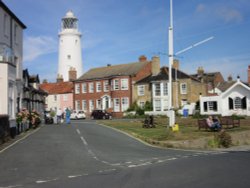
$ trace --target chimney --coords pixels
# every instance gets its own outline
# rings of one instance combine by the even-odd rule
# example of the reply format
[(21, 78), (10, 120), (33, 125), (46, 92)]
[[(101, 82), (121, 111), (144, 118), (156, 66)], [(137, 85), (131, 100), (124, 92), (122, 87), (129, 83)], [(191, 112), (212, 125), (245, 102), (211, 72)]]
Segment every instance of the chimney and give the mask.
[(151, 69), (152, 75), (157, 75), (160, 71), (160, 60), (159, 56), (153, 56), (152, 58), (151, 67), (152, 65)]
[(111, 65), (112, 64), (107, 64), (107, 67), (110, 67)]
[(57, 83), (63, 82), (63, 76), (59, 74), (57, 76)]
[(175, 59), (174, 59), (172, 68), (175, 69), (179, 70), (179, 60)]
[(204, 74), (204, 70), (203, 67), (198, 67), (197, 72), (198, 75), (201, 76)]
[(250, 85), (250, 64), (248, 67), (248, 82)]
[(72, 81), (77, 79), (77, 72), (75, 68), (74, 67), (70, 67), (69, 74), (69, 81)]
[(232, 75), (229, 75), (228, 78), (228, 82), (234, 81), (233, 80)]
[(145, 55), (141, 55), (139, 58), (139, 62), (143, 62), (147, 61), (147, 57)]
[(42, 83), (45, 84), (49, 83), (48, 82), (47, 78), (46, 80), (45, 78)]

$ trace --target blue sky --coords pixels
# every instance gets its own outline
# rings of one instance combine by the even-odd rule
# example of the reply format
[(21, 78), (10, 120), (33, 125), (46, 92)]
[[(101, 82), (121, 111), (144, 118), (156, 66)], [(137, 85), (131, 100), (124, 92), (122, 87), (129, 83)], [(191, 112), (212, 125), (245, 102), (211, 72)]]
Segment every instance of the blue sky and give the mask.
[[(39, 74), (40, 80), (47, 79), (50, 81), (55, 81), (57, 72), (58, 58), (58, 33), (60, 29), (61, 19), (65, 15), (68, 10), (72, 10), (79, 21), (79, 29), (82, 33), (82, 42), (83, 70), (85, 72), (92, 68), (96, 67), (133, 62), (137, 62), (139, 55), (146, 55), (150, 60), (153, 55), (159, 55), (161, 59), (161, 66), (168, 66), (168, 57), (163, 54), (168, 52), (169, 1), (170, 0), (53, 0), (2, 0), (20, 19), (27, 27), (24, 33), (24, 67), (29, 69), (30, 74)], [(196, 47), (189, 50), (177, 57), (180, 61), (180, 69), (188, 73), (196, 73), (197, 68), (202, 66), (206, 72), (220, 71), (226, 80), (230, 73), (235, 80), (238, 74), (244, 82), (247, 80), (247, 69), (250, 64), (250, 0), (173, 0), (174, 24), (174, 51), (177, 52), (186, 48), (209, 37), (213, 36), (213, 39)]]

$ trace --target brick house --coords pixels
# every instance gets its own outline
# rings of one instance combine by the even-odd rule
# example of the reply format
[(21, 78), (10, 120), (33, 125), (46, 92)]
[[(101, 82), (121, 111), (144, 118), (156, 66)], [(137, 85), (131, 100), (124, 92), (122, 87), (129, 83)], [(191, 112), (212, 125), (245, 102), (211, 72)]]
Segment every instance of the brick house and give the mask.
[(46, 108), (49, 110), (55, 110), (55, 111), (60, 108), (64, 111), (67, 107), (71, 109), (73, 108), (73, 82), (68, 82), (58, 81), (60, 82), (52, 83), (44, 83), (40, 85), (40, 88), (48, 93), (48, 95), (46, 98)]
[(150, 75), (159, 70), (160, 64), (159, 57), (152, 57), (152, 60), (149, 61), (145, 56), (139, 56), (139, 62), (130, 63), (126, 64), (112, 65), (114, 66), (108, 65), (105, 67), (94, 68), (85, 73), (81, 77), (74, 81), (74, 109), (78, 110), (81, 109), (85, 111), (88, 116), (95, 109), (101, 109), (110, 111), (114, 117), (122, 117), (124, 111), (134, 102), (133, 93), (134, 88), (133, 87), (134, 83)]
[[(168, 106), (168, 74), (169, 70), (168, 67), (162, 67), (157, 75), (151, 75), (141, 80), (136, 83), (136, 90), (135, 94), (136, 94), (135, 98), (139, 106), (143, 107), (147, 100), (153, 103), (153, 112), (156, 114), (163, 114), (167, 112)], [(179, 70), (179, 63), (176, 59), (173, 64), (172, 75), (172, 79), (173, 83), (172, 85), (173, 107), (177, 109), (187, 104), (196, 103), (199, 99), (200, 92), (206, 94), (206, 85), (199, 80)]]
[(203, 68), (204, 67), (198, 67), (197, 72), (196, 74), (193, 74), (189, 75), (197, 79), (206, 84), (207, 90), (208, 91), (212, 92), (212, 93), (216, 92), (214, 90), (219, 84), (224, 82), (225, 81), (221, 73), (219, 72), (205, 72)]

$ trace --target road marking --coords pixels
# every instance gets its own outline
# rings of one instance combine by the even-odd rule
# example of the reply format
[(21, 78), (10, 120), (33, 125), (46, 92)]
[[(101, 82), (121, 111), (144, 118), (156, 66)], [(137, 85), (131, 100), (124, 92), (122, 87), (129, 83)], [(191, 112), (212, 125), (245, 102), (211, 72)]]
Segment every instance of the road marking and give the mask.
[(79, 129), (76, 129), (77, 132), (80, 136), (81, 134), (81, 133)]
[(82, 175), (72, 175), (68, 176), (68, 178), (74, 178), (84, 176)]
[(86, 140), (85, 140), (83, 136), (80, 137), (84, 144), (85, 145), (87, 146), (88, 144)]
[(1, 188), (9, 188), (22, 187), (22, 185), (12, 185), (10, 186), (4, 187), (0, 187)]
[(45, 180), (37, 180), (36, 183), (39, 184), (45, 183), (58, 180), (58, 178), (53, 178), (55, 179)]

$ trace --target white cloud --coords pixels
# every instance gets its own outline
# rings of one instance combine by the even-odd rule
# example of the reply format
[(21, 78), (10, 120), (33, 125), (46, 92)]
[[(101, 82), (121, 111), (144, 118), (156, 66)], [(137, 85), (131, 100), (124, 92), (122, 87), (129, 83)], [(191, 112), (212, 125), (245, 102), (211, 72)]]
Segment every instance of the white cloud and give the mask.
[(30, 62), (34, 60), (40, 56), (47, 54), (52, 53), (57, 51), (57, 42), (54, 38), (46, 36), (41, 36), (35, 37), (29, 36), (24, 38), (24, 62)]
[(217, 13), (219, 17), (225, 21), (226, 23), (231, 22), (241, 22), (243, 19), (243, 17), (241, 13), (237, 10), (232, 8), (227, 7), (223, 7), (219, 9), (217, 9)]

